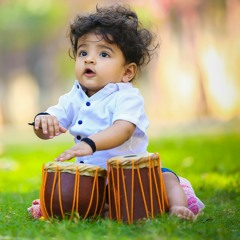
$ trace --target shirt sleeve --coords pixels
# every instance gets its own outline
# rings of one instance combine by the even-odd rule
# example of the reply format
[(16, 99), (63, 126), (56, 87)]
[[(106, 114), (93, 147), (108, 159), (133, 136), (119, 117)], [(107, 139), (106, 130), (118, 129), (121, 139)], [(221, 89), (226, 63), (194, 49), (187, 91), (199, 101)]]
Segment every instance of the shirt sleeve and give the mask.
[(113, 116), (113, 123), (117, 120), (125, 120), (137, 125), (135, 126), (143, 132), (146, 133), (149, 123), (149, 121), (145, 112), (144, 105), (144, 100), (140, 93), (138, 89), (134, 88), (131, 89), (128, 89), (121, 91), (120, 90), (121, 94), (119, 94), (116, 100), (114, 113)]
[(72, 122), (72, 112), (73, 112), (71, 104), (71, 99), (74, 94), (75, 90), (75, 87), (73, 87), (71, 91), (69, 93), (62, 95), (59, 99), (58, 104), (55, 105), (50, 107), (46, 110), (46, 112), (56, 117), (58, 120), (61, 126), (62, 126), (67, 129), (68, 129), (70, 125)]

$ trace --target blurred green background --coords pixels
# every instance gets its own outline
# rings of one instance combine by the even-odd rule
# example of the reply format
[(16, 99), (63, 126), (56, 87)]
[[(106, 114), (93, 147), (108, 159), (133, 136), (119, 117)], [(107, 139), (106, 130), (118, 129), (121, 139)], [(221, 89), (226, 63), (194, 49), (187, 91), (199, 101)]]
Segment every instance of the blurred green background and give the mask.
[(175, 0), (134, 0), (126, 1), (104, 0), (100, 1), (92, 0), (87, 1), (71, 0), (46, 0), (42, 1), (34, 0), (1, 0), (0, 5), (0, 126), (1, 132), (7, 126), (21, 127), (31, 120), (37, 111), (43, 111), (49, 106), (57, 102), (59, 95), (68, 91), (74, 80), (74, 61), (69, 58), (68, 51), (70, 45), (67, 35), (69, 24), (76, 14), (94, 10), (96, 5), (104, 6), (116, 3), (128, 3), (138, 14), (145, 27), (151, 28), (157, 34), (161, 46), (158, 55), (142, 73), (140, 79), (136, 80), (136, 84), (141, 90), (145, 98), (147, 111), (151, 121), (151, 129), (155, 133), (163, 127), (185, 123), (203, 121), (210, 118), (219, 121), (227, 121), (234, 118), (239, 118), (240, 110), (240, 71), (238, 64), (240, 57), (240, 30), (239, 26), (240, 16), (240, 0), (220, 0), (216, 1), (198, 0), (179, 1)]

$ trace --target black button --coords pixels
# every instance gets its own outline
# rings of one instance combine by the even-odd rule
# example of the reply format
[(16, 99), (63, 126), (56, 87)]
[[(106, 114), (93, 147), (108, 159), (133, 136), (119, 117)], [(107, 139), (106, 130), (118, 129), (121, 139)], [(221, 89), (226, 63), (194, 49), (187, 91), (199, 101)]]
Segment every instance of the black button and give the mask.
[(85, 163), (82, 161), (80, 161), (80, 163)]
[(81, 140), (81, 136), (79, 135), (75, 137), (79, 140)]
[(78, 90), (79, 89), (79, 85), (77, 85)]
[(79, 120), (78, 123), (80, 125), (83, 123), (82, 120)]
[(90, 102), (86, 102), (86, 106), (90, 106), (92, 104)]

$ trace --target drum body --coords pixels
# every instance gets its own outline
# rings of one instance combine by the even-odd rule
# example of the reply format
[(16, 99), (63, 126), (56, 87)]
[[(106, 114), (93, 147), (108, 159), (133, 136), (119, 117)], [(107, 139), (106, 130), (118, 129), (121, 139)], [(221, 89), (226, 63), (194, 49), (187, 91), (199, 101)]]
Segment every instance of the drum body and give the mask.
[(108, 173), (108, 189), (109, 215), (110, 219), (113, 219), (126, 222), (131, 223), (139, 219), (148, 218), (154, 218), (155, 215), (168, 211), (168, 203), (161, 168), (160, 160), (158, 154), (140, 154), (142, 155), (120, 156), (112, 158), (107, 161)]
[(100, 215), (103, 209), (105, 202), (106, 179), (107, 173), (105, 169), (93, 165), (76, 163), (66, 162), (49, 162), (43, 166), (41, 191), (40, 198), (42, 215), (46, 218), (52, 217), (65, 218), (71, 218), (74, 216), (79, 216), (84, 219), (88, 217), (95, 217)]

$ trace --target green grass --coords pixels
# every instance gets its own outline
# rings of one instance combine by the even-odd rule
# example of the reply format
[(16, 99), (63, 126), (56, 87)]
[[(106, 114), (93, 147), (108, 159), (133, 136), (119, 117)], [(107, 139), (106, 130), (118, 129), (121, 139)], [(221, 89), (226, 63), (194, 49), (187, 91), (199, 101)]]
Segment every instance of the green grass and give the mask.
[(108, 220), (100, 219), (96, 220), (76, 221), (59, 220), (47, 221), (33, 220), (27, 213), (27, 209), (31, 204), (32, 200), (38, 198), (41, 180), (41, 168), (43, 163), (50, 161), (63, 150), (71, 146), (72, 142), (40, 141), (15, 144), (11, 143), (5, 143), (0, 158), (0, 239), (83, 239), (90, 240), (95, 239), (104, 240), (108, 239), (112, 240), (137, 239), (141, 240), (172, 239), (239, 239), (240, 233), (240, 159), (240, 135), (236, 133), (220, 133), (212, 135), (200, 135), (155, 139), (151, 139), (149, 151), (154, 152), (159, 152), (164, 166), (171, 168), (179, 175), (190, 180), (197, 194), (206, 205), (204, 213), (194, 222), (188, 222), (166, 215), (160, 216), (152, 220), (143, 221), (130, 225), (123, 224)]

